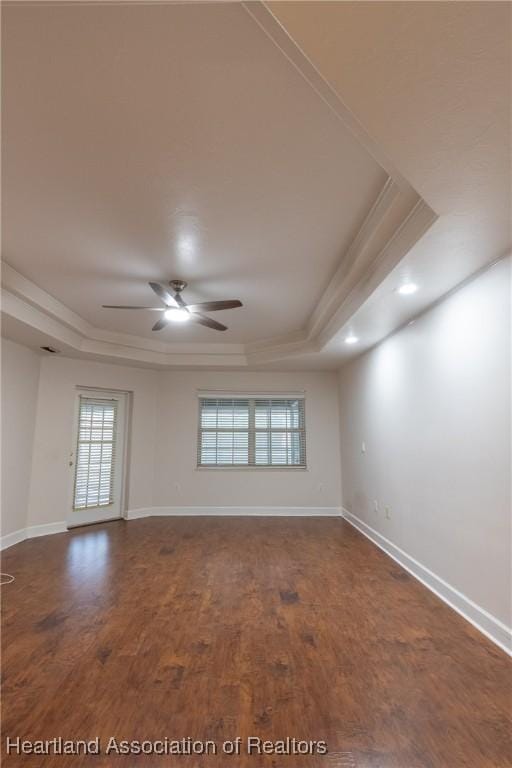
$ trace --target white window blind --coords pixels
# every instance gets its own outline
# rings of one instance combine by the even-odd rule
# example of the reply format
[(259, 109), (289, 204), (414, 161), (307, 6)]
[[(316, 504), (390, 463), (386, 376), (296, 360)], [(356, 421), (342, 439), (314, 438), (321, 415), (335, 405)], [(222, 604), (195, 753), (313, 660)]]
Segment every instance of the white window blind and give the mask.
[(303, 398), (199, 398), (199, 423), (197, 464), (201, 467), (220, 467), (239, 466), (262, 467), (306, 467), (305, 407)]
[(81, 509), (108, 505), (113, 503), (114, 474), (117, 420), (117, 402), (90, 398), (81, 396), (79, 403), (79, 418), (74, 493), (74, 509)]

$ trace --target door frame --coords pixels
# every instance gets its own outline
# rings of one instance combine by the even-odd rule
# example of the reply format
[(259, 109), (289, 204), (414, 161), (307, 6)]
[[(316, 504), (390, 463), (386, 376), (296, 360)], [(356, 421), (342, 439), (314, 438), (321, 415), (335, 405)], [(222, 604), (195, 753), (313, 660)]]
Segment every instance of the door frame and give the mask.
[[(74, 390), (72, 437), (71, 448), (69, 452), (69, 476), (68, 507), (66, 521), (67, 529), (109, 522), (113, 520), (126, 519), (127, 501), (127, 489), (129, 448), (131, 432), (132, 391), (120, 390), (111, 388), (77, 385)], [(108, 395), (118, 398), (124, 398), (124, 427), (122, 439), (123, 444), (120, 448), (121, 454), (121, 464), (119, 484), (120, 495), (119, 508), (119, 514), (107, 519), (98, 521), (73, 521), (74, 508), (73, 510), (76, 464), (76, 457), (79, 417), (80, 395), (109, 399)]]

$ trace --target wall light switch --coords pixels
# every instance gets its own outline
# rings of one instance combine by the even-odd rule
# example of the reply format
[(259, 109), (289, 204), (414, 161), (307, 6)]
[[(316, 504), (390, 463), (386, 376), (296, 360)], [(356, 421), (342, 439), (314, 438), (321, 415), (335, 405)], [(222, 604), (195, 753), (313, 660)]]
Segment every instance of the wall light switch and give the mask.
[(376, 499), (375, 498), (373, 504), (374, 508), (374, 512), (377, 513), (378, 513), (378, 500)]
[(391, 519), (391, 511), (389, 506), (385, 506), (385, 516), (387, 520)]
[(363, 441), (361, 445), (361, 453), (365, 454), (366, 452), (366, 445), (364, 441)]

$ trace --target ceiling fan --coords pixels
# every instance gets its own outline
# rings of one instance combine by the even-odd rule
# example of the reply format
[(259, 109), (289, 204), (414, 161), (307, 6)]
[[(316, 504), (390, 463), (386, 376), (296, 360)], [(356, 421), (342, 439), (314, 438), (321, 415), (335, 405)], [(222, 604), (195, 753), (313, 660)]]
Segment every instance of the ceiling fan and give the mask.
[(204, 315), (203, 310), (208, 312), (241, 307), (243, 302), (236, 300), (228, 300), (210, 301), (193, 304), (186, 304), (180, 293), (186, 288), (187, 284), (184, 280), (172, 280), (168, 281), (173, 293), (159, 283), (149, 281), (149, 285), (165, 306), (158, 307), (115, 305), (102, 305), (103, 308), (156, 311), (163, 313), (157, 322), (153, 325), (152, 330), (157, 331), (161, 330), (171, 322), (184, 322), (191, 321), (219, 331), (228, 330), (226, 326)]

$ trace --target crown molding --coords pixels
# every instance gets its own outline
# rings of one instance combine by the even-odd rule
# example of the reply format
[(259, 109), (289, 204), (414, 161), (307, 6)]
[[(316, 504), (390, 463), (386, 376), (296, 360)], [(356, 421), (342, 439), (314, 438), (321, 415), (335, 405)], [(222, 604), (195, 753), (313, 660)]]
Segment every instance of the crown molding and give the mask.
[(56, 345), (66, 355), (155, 367), (245, 367), (322, 351), (437, 218), (436, 214), (396, 169), (330, 85), (322, 76), (262, 2), (241, 3), (247, 12), (322, 100), (387, 174), (385, 183), (369, 210), (362, 225), (347, 250), (339, 255), (338, 266), (304, 327), (291, 333), (245, 344), (189, 343), (170, 343), (106, 330), (94, 326), (4, 262), (2, 273), (2, 315), (36, 331), (46, 344)]
[(94, 326), (4, 262), (2, 270), (2, 314), (43, 334), (47, 342), (60, 348), (66, 354), (104, 360), (159, 367), (245, 367), (321, 351), (344, 326), (390, 271), (399, 262), (437, 217), (426, 203), (413, 191), (405, 192), (389, 177), (347, 251), (341, 256), (338, 267), (304, 328), (291, 333), (245, 344), (191, 343), (167, 343), (141, 337), (109, 331)]
[(410, 185), (379, 144), (371, 137), (357, 117), (343, 101), (339, 94), (323, 76), (277, 18), (273, 14), (265, 2), (258, 0), (250, 0), (241, 4), (247, 12), (316, 93), (319, 97), (336, 116), (383, 169), (389, 177), (393, 179), (400, 189), (407, 191), (411, 189)]
[(376, 236), (373, 245), (369, 250), (368, 257), (363, 267), (355, 270), (339, 285), (333, 313), (318, 330), (316, 338), (321, 350), (338, 333), (390, 272), (437, 219), (436, 213), (419, 197), (411, 203), (403, 200), (401, 204), (403, 216), (397, 226), (381, 240)]
[(393, 205), (399, 197), (399, 188), (389, 176), (377, 199), (368, 213), (360, 229), (346, 252), (341, 258), (338, 267), (317, 306), (313, 312), (308, 324), (307, 333), (308, 338), (312, 338), (319, 334), (333, 316), (347, 292), (347, 283), (357, 274), (357, 270), (363, 270), (367, 264), (369, 249), (383, 223), (390, 214)]
[[(41, 312), (86, 339), (111, 343), (167, 354), (171, 354), (176, 352), (188, 354), (215, 353), (243, 353), (244, 349), (243, 344), (201, 343), (167, 343), (143, 337), (104, 330), (93, 325), (25, 277), (4, 261), (2, 265), (2, 285), (6, 292), (3, 297), (5, 301), (8, 293)], [(3, 305), (1, 310), (5, 311), (9, 308)]]
[[(72, 327), (69, 321), (73, 312), (4, 263), (2, 273), (1, 311), (3, 316), (11, 318), (23, 326), (33, 329), (47, 343), (57, 347), (64, 354), (94, 359), (155, 367), (167, 367), (222, 366), (237, 367), (247, 365), (243, 344), (187, 344), (154, 342), (150, 339), (111, 332), (96, 328), (77, 315)], [(42, 299), (38, 307), (34, 305), (34, 295)], [(20, 295), (20, 286), (27, 290), (28, 296)], [(56, 316), (59, 309), (63, 316)], [(14, 283), (16, 292), (12, 289)]]
[(389, 179), (331, 280), (304, 330), (245, 346), (249, 365), (276, 361), (284, 358), (319, 352), (338, 334), (386, 276), (399, 262), (437, 218), (428, 205), (416, 194), (396, 194), (397, 187)]

